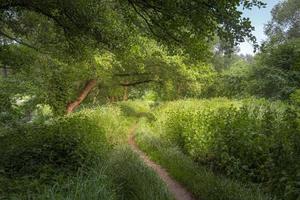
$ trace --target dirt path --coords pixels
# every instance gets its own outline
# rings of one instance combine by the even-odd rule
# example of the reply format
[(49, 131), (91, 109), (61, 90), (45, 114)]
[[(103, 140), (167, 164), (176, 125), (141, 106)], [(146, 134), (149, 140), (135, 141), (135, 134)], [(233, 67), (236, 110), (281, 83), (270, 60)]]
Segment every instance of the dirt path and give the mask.
[(147, 166), (151, 167), (159, 176), (166, 184), (170, 192), (172, 193), (176, 200), (195, 200), (189, 192), (179, 183), (169, 176), (167, 171), (159, 165), (150, 160), (148, 156), (143, 152), (140, 150), (135, 141), (134, 134), (136, 129), (136, 125), (134, 125), (130, 131), (130, 137), (128, 141), (129, 144), (133, 150), (137, 153)]

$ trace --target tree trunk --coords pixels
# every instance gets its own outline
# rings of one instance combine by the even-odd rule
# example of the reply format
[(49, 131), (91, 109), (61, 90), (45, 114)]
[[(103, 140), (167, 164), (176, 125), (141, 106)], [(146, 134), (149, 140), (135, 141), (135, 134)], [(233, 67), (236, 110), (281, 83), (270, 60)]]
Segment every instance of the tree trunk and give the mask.
[(123, 100), (126, 101), (128, 100), (128, 86), (125, 86), (124, 91), (124, 93)]
[(67, 114), (69, 114), (73, 112), (81, 103), (87, 96), (90, 92), (96, 85), (96, 80), (94, 79), (92, 79), (88, 81), (87, 82), (84, 88), (80, 93), (79, 95), (75, 101), (71, 102), (67, 105), (67, 111), (66, 109)]
[(123, 101), (127, 101), (128, 99), (128, 86), (124, 86), (124, 92), (123, 97)]

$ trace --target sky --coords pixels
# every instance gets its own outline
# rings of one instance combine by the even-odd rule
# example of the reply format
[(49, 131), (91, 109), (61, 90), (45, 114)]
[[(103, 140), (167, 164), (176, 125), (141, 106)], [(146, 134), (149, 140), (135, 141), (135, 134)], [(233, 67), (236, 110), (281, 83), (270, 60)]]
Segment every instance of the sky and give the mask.
[[(266, 35), (264, 33), (264, 26), (267, 22), (271, 20), (271, 11), (274, 6), (280, 2), (282, 1), (280, 0), (263, 0), (263, 2), (267, 3), (266, 7), (265, 8), (257, 9), (259, 8), (254, 8), (251, 10), (242, 10), (244, 18), (245, 17), (249, 17), (251, 21), (253, 26), (255, 27), (255, 31), (253, 33), (256, 37), (259, 44), (264, 40), (266, 39)], [(253, 55), (253, 49), (252, 45), (247, 42), (244, 42), (239, 45), (240, 50), (239, 54), (249, 54)]]

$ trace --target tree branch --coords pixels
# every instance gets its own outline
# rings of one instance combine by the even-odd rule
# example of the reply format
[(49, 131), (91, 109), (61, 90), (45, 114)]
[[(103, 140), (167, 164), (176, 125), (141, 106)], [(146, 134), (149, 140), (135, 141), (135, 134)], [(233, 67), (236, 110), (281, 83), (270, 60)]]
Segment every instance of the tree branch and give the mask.
[(7, 34), (0, 30), (0, 35), (1, 35), (17, 43), (33, 49), (37, 51), (39, 51), (38, 48), (32, 45), (22, 41)]
[(134, 86), (146, 83), (155, 82), (161, 83), (159, 82), (161, 81), (153, 80), (142, 80), (144, 81), (140, 81), (129, 83), (120, 83), (121, 86)]
[(157, 37), (158, 37), (158, 36), (152, 28), (152, 26), (148, 20), (143, 14), (139, 12), (134, 3), (130, 0), (129, 1), (129, 2), (133, 8), (136, 13), (142, 18), (147, 25), (147, 26), (152, 34)]
[[(145, 4), (143, 3), (141, 4), (144, 4), (144, 8), (138, 7), (143, 11), (141, 12), (139, 11), (135, 4), (132, 0), (128, 0), (129, 4), (133, 7), (134, 11), (144, 20), (148, 27), (151, 33), (155, 36), (159, 38), (160, 36), (156, 33), (155, 32), (152, 27), (154, 25), (161, 29), (162, 32), (175, 41), (175, 42), (180, 43), (182, 42), (171, 33), (168, 31), (166, 27), (164, 27), (155, 20), (156, 19), (151, 18), (150, 14), (147, 12), (147, 8), (149, 8), (149, 6), (157, 12), (157, 13), (161, 12), (156, 8), (154, 9), (155, 8), (151, 5), (145, 6)], [(141, 13), (144, 12), (145, 14), (145, 15)], [(170, 15), (169, 17), (172, 19), (172, 18)]]
[(66, 110), (67, 114), (69, 114), (73, 112), (81, 103), (88, 95), (91, 91), (96, 85), (97, 83), (96, 79), (92, 79), (88, 81), (87, 81), (84, 88), (83, 89), (80, 93), (79, 95), (75, 101), (71, 102), (67, 105), (67, 109)]

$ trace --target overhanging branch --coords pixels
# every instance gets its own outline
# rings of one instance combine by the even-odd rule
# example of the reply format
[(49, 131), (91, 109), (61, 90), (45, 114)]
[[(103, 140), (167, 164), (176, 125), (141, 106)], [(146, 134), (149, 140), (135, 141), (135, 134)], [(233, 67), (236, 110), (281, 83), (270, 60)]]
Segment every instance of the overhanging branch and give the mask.
[(34, 46), (30, 44), (25, 42), (13, 37), (14, 36), (11, 36), (7, 34), (0, 30), (0, 35), (1, 35), (7, 38), (8, 39), (9, 39), (17, 43), (33, 49), (37, 51), (39, 51), (37, 50), (39, 49)]
[(121, 86), (134, 86), (147, 83), (153, 82), (160, 83), (160, 81), (156, 80), (142, 80), (144, 81), (139, 81), (128, 83), (120, 83)]

